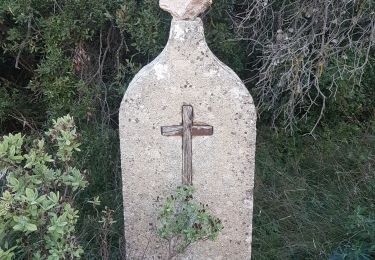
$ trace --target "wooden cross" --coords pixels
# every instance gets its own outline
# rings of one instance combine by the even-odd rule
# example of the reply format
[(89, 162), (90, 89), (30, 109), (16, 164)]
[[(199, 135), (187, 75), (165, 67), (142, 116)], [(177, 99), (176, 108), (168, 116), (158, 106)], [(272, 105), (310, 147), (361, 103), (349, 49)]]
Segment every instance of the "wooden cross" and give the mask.
[(182, 108), (182, 125), (166, 126), (161, 127), (161, 132), (163, 136), (182, 136), (182, 158), (183, 162), (182, 167), (182, 185), (192, 185), (192, 136), (209, 136), (213, 135), (213, 126), (208, 125), (196, 124), (193, 123), (194, 114), (193, 113), (193, 107), (189, 105), (183, 105)]

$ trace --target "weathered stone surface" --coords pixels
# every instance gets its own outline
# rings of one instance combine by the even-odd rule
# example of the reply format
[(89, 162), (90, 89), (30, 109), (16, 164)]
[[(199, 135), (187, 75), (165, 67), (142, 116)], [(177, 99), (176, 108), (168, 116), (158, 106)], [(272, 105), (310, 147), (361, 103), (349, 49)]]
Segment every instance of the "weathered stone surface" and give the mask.
[(142, 69), (131, 82), (122, 102), (120, 112), (120, 127), (125, 225), (126, 251), (128, 259), (167, 259), (168, 247), (167, 243), (157, 237), (156, 230), (157, 216), (164, 201), (181, 183), (182, 159), (182, 141), (180, 136), (162, 136), (161, 127), (181, 124), (181, 109), (184, 104), (194, 106), (194, 122), (213, 126), (213, 135), (192, 137), (193, 183), (197, 190), (196, 198), (200, 201), (208, 204), (213, 213), (223, 221), (224, 229), (220, 234), (218, 240), (213, 242), (209, 241), (199, 242), (191, 246), (186, 253), (179, 255), (177, 259), (205, 260), (210, 259), (250, 259), (251, 251), (255, 140), (256, 136), (256, 114), (253, 101), (248, 91), (234, 72), (218, 60), (210, 51), (204, 39), (203, 25), (200, 18), (193, 20), (173, 20), (169, 42), (164, 50), (153, 62)]
[(179, 19), (192, 19), (196, 18), (199, 14), (203, 13), (212, 3), (212, 0), (160, 0), (159, 4), (162, 9), (172, 14), (173, 17)]

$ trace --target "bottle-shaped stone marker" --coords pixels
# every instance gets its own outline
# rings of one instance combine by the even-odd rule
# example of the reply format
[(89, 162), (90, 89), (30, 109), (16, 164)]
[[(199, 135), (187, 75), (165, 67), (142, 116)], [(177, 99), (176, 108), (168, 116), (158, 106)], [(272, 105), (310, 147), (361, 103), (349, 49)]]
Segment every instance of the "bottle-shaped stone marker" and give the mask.
[(169, 11), (173, 16), (168, 44), (159, 56), (137, 74), (129, 86), (121, 105), (120, 114), (120, 129), (126, 248), (127, 259), (168, 259), (168, 243), (158, 237), (156, 230), (157, 218), (165, 199), (180, 185), (193, 185), (196, 189), (195, 199), (207, 204), (214, 215), (221, 219), (224, 227), (216, 241), (201, 241), (190, 246), (187, 251), (179, 255), (174, 259), (251, 259), (251, 249), (255, 144), (256, 132), (256, 114), (253, 100), (248, 91), (235, 73), (216, 58), (206, 44), (202, 21), (196, 17), (211, 4), (211, 0), (161, 0), (160, 5), (163, 9)]

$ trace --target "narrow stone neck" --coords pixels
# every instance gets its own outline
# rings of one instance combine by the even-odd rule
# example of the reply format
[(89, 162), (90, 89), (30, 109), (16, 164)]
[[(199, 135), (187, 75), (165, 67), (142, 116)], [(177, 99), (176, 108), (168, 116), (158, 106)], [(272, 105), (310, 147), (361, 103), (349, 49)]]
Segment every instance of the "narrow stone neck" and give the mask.
[(173, 19), (171, 23), (171, 27), (170, 32), (168, 43), (165, 50), (170, 51), (175, 50), (183, 52), (187, 50), (193, 51), (199, 48), (206, 47), (206, 43), (204, 33), (203, 21), (199, 18), (195, 18), (194, 20), (183, 20)]

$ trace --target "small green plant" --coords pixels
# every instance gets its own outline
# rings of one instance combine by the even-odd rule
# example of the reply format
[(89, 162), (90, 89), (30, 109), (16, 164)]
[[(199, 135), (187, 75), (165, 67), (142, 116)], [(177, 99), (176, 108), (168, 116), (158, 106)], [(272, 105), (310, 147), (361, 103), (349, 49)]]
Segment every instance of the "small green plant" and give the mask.
[(171, 259), (180, 253), (183, 253), (192, 243), (208, 239), (214, 241), (223, 227), (221, 220), (210, 214), (207, 205), (197, 202), (192, 198), (195, 191), (194, 187), (190, 186), (182, 186), (177, 188), (175, 194), (168, 197), (159, 215), (159, 222), (158, 235), (162, 238), (167, 240), (169, 244), (169, 254), (168, 259)]
[[(101, 235), (99, 235), (100, 245), (100, 255), (102, 260), (107, 260), (111, 259), (110, 241), (113, 234), (113, 226), (117, 221), (114, 220), (114, 210), (109, 209), (106, 205), (103, 210), (99, 211), (97, 207), (101, 205), (101, 202), (99, 196), (95, 196), (92, 201), (87, 201), (93, 206), (97, 216), (93, 218), (95, 224), (96, 221), (101, 226), (95, 231)], [(92, 218), (89, 216), (90, 220)]]
[[(79, 151), (80, 141), (73, 118), (68, 115), (53, 122), (53, 128), (46, 133), (50, 140), (48, 144), (44, 138), (28, 142), (25, 137), (20, 134), (4, 136), (0, 142), (0, 177), (6, 177), (5, 185), (1, 188), (0, 207), (0, 259), (46, 259), (50, 260), (59, 259), (79, 259), (83, 252), (75, 236), (75, 227), (78, 217), (78, 211), (73, 207), (75, 195), (88, 185), (81, 171), (73, 166), (73, 158), (74, 152)], [(49, 154), (49, 150), (54, 151)]]

